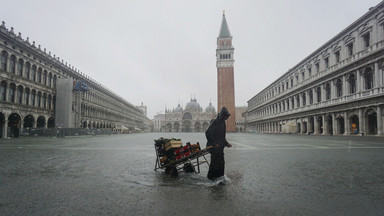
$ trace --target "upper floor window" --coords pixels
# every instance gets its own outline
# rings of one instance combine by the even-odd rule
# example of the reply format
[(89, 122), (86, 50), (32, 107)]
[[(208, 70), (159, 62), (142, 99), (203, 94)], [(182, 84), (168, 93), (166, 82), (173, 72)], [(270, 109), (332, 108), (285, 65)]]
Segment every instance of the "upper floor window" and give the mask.
[(0, 57), (0, 69), (4, 71), (6, 71), (7, 65), (8, 54), (4, 51), (3, 51)]
[(304, 92), (303, 91), (302, 96), (303, 106), (306, 106), (306, 93)]
[(348, 57), (352, 56), (353, 54), (353, 43), (351, 43), (347, 45), (347, 51)]
[(340, 60), (340, 51), (336, 51), (334, 54), (335, 58), (335, 62), (338, 63)]
[(34, 81), (36, 81), (36, 67), (34, 64), (32, 67), (31, 79)]
[(322, 99), (321, 95), (322, 91), (321, 93), (321, 89), (319, 86), (316, 90), (317, 98), (317, 102), (321, 102), (321, 97)]
[(13, 85), (11, 85), (9, 89), (9, 101), (11, 102), (15, 102), (15, 91), (16, 87)]
[(25, 70), (24, 76), (28, 79), (30, 76), (30, 64), (27, 62), (25, 65), (24, 72)]
[(372, 68), (367, 68), (364, 72), (365, 89), (366, 90), (368, 90), (373, 88), (373, 72)]
[(319, 63), (316, 63), (315, 65), (316, 69), (316, 73), (320, 72), (319, 71)]
[(312, 72), (311, 68), (308, 68), (308, 77), (311, 77), (312, 76)]
[(23, 60), (21, 59), (20, 58), (17, 64), (17, 75), (22, 76), (23, 70)]
[(324, 99), (328, 100), (331, 99), (331, 87), (329, 83), (328, 83), (325, 88), (325, 92), (326, 96), (325, 94), (326, 98)]
[(11, 56), (10, 61), (10, 72), (16, 74), (16, 57), (15, 56)]
[(2, 81), (4, 82), (1, 82), (0, 87), (0, 101), (5, 101), (6, 99), (6, 89), (7, 85), (6, 82)]
[(336, 83), (336, 93), (337, 97), (341, 97), (343, 93), (342, 94), (342, 89), (343, 85), (341, 79), (338, 79)]
[(356, 78), (354, 74), (351, 74), (349, 77), (348, 81), (349, 85), (349, 93), (351, 94), (356, 93)]
[(327, 69), (329, 66), (329, 58), (328, 57), (324, 59), (325, 68)]
[[(293, 77), (290, 81), (291, 83), (291, 87), (293, 87)], [(287, 81), (287, 83), (288, 83), (288, 82)]]
[(306, 79), (305, 78), (305, 73), (303, 72), (301, 73), (302, 77), (302, 80)]
[(313, 104), (313, 93), (312, 89), (308, 91), (309, 101), (310, 104)]
[(364, 48), (366, 48), (370, 46), (370, 33), (369, 32), (367, 33), (362, 36), (363, 40)]
[(296, 75), (296, 85), (298, 83), (299, 79), (298, 75), (297, 77)]

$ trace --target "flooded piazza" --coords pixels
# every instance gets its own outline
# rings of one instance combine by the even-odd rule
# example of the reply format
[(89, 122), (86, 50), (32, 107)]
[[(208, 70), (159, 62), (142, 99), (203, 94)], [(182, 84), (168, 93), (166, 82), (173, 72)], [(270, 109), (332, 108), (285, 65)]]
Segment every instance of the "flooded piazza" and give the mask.
[(140, 134), (55, 138), (23, 138), (0, 141), (0, 215), (197, 215), (380, 215), (384, 210), (384, 137), (328, 136), (270, 135), (252, 134), (227, 134), (227, 139), (234, 147), (225, 149), (226, 174), (231, 183), (224, 185), (207, 180), (208, 164), (201, 164), (201, 174), (182, 173), (176, 178), (166, 176), (163, 170), (154, 171), (156, 156), (153, 141), (161, 137), (170, 138), (179, 138), (184, 142), (199, 143), (205, 148), (206, 139), (203, 133), (144, 133)]

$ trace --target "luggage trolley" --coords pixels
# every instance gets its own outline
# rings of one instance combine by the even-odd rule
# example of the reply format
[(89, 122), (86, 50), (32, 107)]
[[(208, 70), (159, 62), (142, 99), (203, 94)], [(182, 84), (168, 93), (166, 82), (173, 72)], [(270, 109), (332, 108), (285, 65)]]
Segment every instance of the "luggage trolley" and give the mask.
[(205, 156), (205, 155), (209, 153), (209, 148), (201, 149), (199, 143), (193, 144), (188, 143), (182, 147), (181, 140), (173, 139), (167, 139), (161, 138), (155, 141), (155, 147), (156, 157), (155, 170), (160, 169), (164, 169), (166, 173), (173, 169), (177, 175), (179, 170), (187, 172), (195, 172), (196, 174), (200, 173), (200, 165), (206, 163), (209, 165), (209, 163)]

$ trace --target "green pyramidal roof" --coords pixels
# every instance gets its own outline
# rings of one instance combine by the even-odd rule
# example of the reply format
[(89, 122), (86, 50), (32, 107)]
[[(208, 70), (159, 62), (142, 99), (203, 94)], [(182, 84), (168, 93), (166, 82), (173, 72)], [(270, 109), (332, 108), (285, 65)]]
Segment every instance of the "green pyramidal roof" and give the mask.
[(231, 37), (231, 36), (228, 26), (225, 16), (224, 12), (223, 15), (223, 16), (222, 20), (219, 34), (219, 38), (226, 38)]

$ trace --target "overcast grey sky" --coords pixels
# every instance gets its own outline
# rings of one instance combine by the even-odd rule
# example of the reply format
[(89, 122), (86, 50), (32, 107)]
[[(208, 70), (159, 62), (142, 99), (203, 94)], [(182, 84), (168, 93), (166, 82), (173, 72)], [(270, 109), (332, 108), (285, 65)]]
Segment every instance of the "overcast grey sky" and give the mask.
[(148, 117), (152, 118), (158, 112), (164, 112), (164, 107), (171, 108), (177, 107), (178, 102), (185, 104), (194, 96), (204, 109), (210, 102), (217, 108), (216, 61), (215, 55), (216, 43), (222, 17), (222, 11), (226, 10), (226, 16), (235, 49), (235, 88), (236, 106), (247, 105), (248, 100), (284, 73), (364, 14), (372, 7), (378, 4), (379, 0), (235, 0), (121, 0), (100, 1), (96, 0), (32, 0), (1, 0), (0, 16), (8, 28), (13, 27), (16, 33), (21, 32), (23, 39), (27, 37), (78, 69), (101, 83), (133, 104), (140, 105), (142, 101), (148, 108)]

